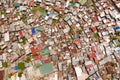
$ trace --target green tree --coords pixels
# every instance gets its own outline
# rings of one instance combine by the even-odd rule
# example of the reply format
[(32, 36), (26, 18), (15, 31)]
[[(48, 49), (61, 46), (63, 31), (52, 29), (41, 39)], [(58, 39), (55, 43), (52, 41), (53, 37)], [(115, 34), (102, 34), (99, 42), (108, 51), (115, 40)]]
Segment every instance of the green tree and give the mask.
[(72, 28), (71, 29), (70, 27), (69, 34), (72, 35), (74, 31)]
[(58, 23), (59, 23), (59, 20), (56, 20), (54, 18), (51, 25), (54, 26)]
[(40, 8), (39, 6), (36, 6), (32, 8), (32, 13), (34, 14), (41, 9)]
[(40, 11), (42, 14), (46, 14), (46, 10), (44, 9), (40, 9)]
[(96, 8), (96, 4), (94, 2), (92, 6), (95, 8)]
[(23, 72), (19, 72), (18, 75), (18, 77), (22, 77)]
[(113, 35), (112, 40), (116, 40), (117, 39), (115, 35), (114, 37)]
[(96, 39), (100, 37), (99, 36), (98, 33), (94, 33), (94, 36)]
[(114, 67), (116, 64), (113, 62), (111, 62), (111, 66)]
[(2, 62), (2, 66), (6, 68), (8, 67), (8, 66), (7, 62)]
[(8, 77), (11, 78), (12, 74), (11, 72), (9, 75), (8, 73)]
[(120, 45), (119, 43), (117, 47), (120, 47)]
[(84, 79), (86, 80), (90, 80), (89, 76), (88, 78)]
[(7, 13), (5, 12), (7, 11), (3, 10), (2, 9), (1, 14), (5, 14), (4, 15)]
[(44, 80), (44, 77), (41, 77), (40, 80)]
[(115, 33), (118, 37), (120, 35), (120, 31), (116, 31)]
[(28, 63), (31, 62), (31, 58), (29, 57), (27, 57), (25, 61), (26, 62)]
[(26, 44), (26, 40), (27, 40), (24, 36), (22, 39), (22, 43), (25, 44)]
[(79, 29), (79, 33), (81, 34), (82, 33), (82, 29)]
[(16, 16), (20, 16), (20, 12), (15, 13), (18, 15)]
[(22, 20), (24, 24), (27, 24), (27, 17), (28, 16), (24, 15), (21, 20)]
[(19, 62), (18, 65), (19, 69), (24, 70), (25, 68), (25, 64), (23, 62)]

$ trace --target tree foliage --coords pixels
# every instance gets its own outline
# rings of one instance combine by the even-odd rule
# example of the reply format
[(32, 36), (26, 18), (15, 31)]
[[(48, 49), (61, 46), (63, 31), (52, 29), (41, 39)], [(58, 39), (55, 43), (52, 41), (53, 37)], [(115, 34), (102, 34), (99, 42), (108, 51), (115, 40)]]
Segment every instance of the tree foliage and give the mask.
[(18, 77), (22, 77), (23, 72), (19, 72), (18, 75)]
[(28, 63), (31, 62), (31, 58), (29, 57), (27, 57), (25, 61), (26, 62)]
[(89, 76), (88, 78), (84, 79), (86, 80), (90, 80)]
[(25, 64), (23, 62), (19, 62), (18, 65), (19, 69), (24, 70), (25, 68)]
[(118, 36), (120, 36), (120, 31), (116, 31), (115, 34)]
[(113, 62), (111, 62), (111, 66), (114, 67), (116, 64)]
[(2, 66), (6, 68), (8, 67), (8, 66), (7, 62), (2, 62)]
[(94, 33), (94, 36), (96, 39), (100, 37), (99, 36), (98, 33)]

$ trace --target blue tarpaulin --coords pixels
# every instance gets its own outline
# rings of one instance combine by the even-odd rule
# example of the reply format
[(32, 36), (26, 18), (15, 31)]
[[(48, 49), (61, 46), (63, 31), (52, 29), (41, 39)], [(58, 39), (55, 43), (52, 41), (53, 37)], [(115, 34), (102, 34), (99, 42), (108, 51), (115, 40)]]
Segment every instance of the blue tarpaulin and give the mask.
[(114, 30), (120, 30), (120, 26), (116, 26), (115, 25)]
[(14, 70), (18, 70), (19, 68), (20, 67), (16, 66), (15, 65)]
[(34, 28), (32, 28), (31, 32), (32, 30), (32, 34), (36, 34), (36, 29)]

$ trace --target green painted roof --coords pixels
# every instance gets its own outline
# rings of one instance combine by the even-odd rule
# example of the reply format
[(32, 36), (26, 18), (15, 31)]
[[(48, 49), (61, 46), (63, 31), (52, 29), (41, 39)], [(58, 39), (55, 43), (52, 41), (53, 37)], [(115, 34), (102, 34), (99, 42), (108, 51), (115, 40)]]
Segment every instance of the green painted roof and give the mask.
[(44, 48), (42, 51), (42, 54), (45, 55), (49, 54), (50, 52), (48, 48)]
[(47, 14), (46, 13), (42, 13), (41, 15), (42, 17), (46, 17)]
[(75, 2), (71, 2), (71, 6), (73, 6), (74, 7), (76, 3)]
[(13, 5), (16, 7), (19, 7), (20, 5), (20, 4), (16, 2), (15, 1)]
[(75, 33), (73, 36), (72, 34), (72, 38), (75, 39), (78, 37)]
[(40, 66), (40, 70), (41, 74), (48, 74), (52, 72), (53, 72), (53, 67), (52, 63), (47, 63), (49, 64), (42, 64), (44, 65)]
[(40, 27), (36, 27), (37, 32), (38, 31), (42, 31), (44, 29)]

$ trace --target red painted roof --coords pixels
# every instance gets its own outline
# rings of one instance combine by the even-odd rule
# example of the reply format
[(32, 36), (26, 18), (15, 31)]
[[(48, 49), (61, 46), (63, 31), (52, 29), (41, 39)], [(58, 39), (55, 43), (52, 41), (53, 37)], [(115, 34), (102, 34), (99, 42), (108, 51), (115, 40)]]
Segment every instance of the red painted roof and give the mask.
[(73, 53), (77, 53), (77, 49), (76, 48), (72, 48), (74, 49), (71, 49), (72, 54)]
[(96, 27), (93, 27), (91, 28), (93, 32), (96, 32), (97, 31)]
[(24, 35), (22, 30), (20, 31), (19, 32), (20, 37), (23, 37)]
[(44, 60), (44, 63), (49, 63), (50, 61), (51, 60), (48, 59)]
[(41, 51), (41, 45), (39, 44), (35, 47), (31, 47), (30, 49), (33, 54), (39, 51), (40, 49)]
[(92, 46), (91, 49), (93, 51), (95, 51), (95, 46)]
[(94, 53), (90, 53), (89, 56), (91, 58), (95, 58), (95, 54)]
[(30, 48), (30, 49), (33, 55), (34, 54), (37, 52), (35, 48), (33, 47)]
[(94, 17), (93, 20), (94, 22), (98, 22), (98, 21), (97, 17)]
[(37, 51), (41, 50), (41, 47), (39, 43), (36, 48)]
[(94, 60), (97, 64), (99, 62), (97, 57), (94, 57)]
[(38, 55), (40, 56), (37, 56), (33, 59), (36, 60), (41, 60), (42, 59), (42, 55)]
[(75, 38), (77, 39), (74, 39), (74, 43), (76, 44), (80, 44), (80, 42), (79, 38)]

